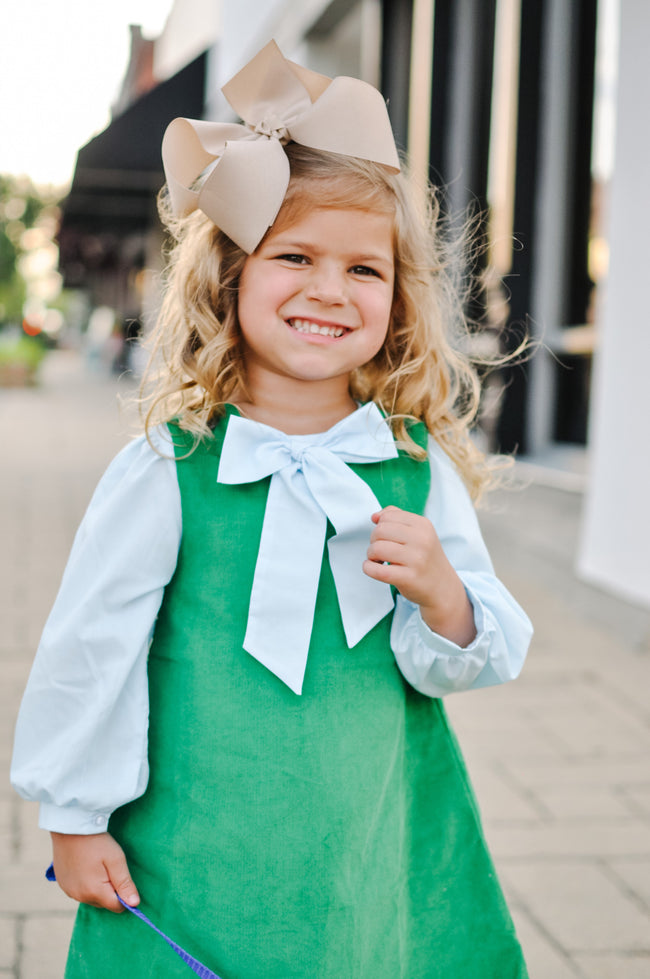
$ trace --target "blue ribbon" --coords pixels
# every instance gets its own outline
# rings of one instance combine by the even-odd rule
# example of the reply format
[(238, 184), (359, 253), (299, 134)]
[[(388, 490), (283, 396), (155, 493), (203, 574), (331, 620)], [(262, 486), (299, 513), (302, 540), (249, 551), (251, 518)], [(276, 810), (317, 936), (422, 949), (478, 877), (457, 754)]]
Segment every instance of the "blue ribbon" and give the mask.
[[(127, 904), (120, 896), (116, 894), (117, 899), (124, 908), (129, 911), (146, 924), (165, 940), (172, 949), (190, 969), (202, 979), (219, 979), (219, 976), (187, 952), (170, 938), (161, 930), (140, 910)], [(52, 863), (48, 868), (45, 875), (48, 881), (57, 881)]]

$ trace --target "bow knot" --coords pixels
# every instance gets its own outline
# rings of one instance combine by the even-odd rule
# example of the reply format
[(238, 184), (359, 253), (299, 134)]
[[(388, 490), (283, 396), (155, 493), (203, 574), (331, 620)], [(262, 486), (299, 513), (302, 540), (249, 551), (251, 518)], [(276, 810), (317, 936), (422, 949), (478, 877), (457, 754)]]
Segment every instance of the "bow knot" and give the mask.
[[(286, 60), (274, 41), (270, 42), (221, 89), (245, 125), (178, 118), (171, 121), (163, 137), (162, 154), (172, 209), (179, 217), (199, 208), (246, 253), (253, 252), (277, 216), (287, 190), (291, 169), (282, 145), (291, 140), (314, 149), (366, 159), (383, 165), (394, 172), (399, 172), (399, 162), (384, 98), (374, 87), (357, 79), (340, 76), (333, 80)], [(195, 182), (211, 167), (201, 187), (195, 190)]]
[(307, 659), (328, 519), (337, 533), (328, 542), (328, 552), (347, 643), (351, 648), (394, 607), (390, 586), (365, 576), (362, 569), (372, 528), (371, 515), (382, 507), (367, 483), (348, 466), (347, 462), (368, 463), (394, 458), (398, 455), (390, 429), (373, 403), (361, 408), (324, 433), (308, 436), (289, 436), (271, 427), (233, 415), (229, 418), (217, 478), (219, 482), (233, 484), (252, 482), (271, 476), (250, 601), (244, 648), (297, 693), (301, 693)]
[(289, 446), (289, 451), (293, 462), (297, 464), (298, 468), (302, 469), (305, 461), (310, 451), (308, 447), (296, 440), (291, 440)]
[(284, 144), (290, 140), (290, 136), (289, 131), (281, 118), (276, 114), (270, 113), (254, 126), (254, 132), (260, 135), (271, 139), (274, 138)]

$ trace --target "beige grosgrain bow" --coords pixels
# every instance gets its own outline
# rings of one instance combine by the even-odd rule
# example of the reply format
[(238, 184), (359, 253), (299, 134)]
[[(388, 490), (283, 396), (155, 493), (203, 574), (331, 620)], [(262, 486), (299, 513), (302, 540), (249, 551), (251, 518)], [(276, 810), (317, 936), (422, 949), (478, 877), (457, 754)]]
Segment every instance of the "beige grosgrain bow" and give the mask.
[[(382, 164), (394, 172), (399, 172), (399, 162), (384, 99), (376, 88), (358, 79), (342, 76), (331, 79), (286, 60), (274, 40), (270, 42), (221, 89), (224, 95), (246, 125), (176, 118), (167, 126), (162, 145), (162, 156), (173, 212), (180, 217), (198, 208), (247, 253), (254, 251), (279, 212), (289, 181), (290, 167), (282, 145), (291, 140), (312, 148), (352, 156)], [(191, 189), (198, 177), (218, 160), (198, 190)]]

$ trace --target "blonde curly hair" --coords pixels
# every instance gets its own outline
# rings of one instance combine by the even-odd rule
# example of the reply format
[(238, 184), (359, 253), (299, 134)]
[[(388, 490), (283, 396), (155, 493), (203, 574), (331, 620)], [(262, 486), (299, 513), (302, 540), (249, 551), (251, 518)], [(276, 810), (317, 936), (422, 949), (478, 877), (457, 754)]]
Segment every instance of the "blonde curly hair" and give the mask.
[[(390, 215), (394, 228), (395, 288), (387, 341), (373, 359), (351, 373), (350, 394), (357, 402), (375, 401), (388, 417), (398, 444), (416, 459), (424, 458), (426, 452), (408, 435), (411, 422), (421, 421), (454, 462), (474, 500), (490, 481), (495, 467), (471, 440), (470, 429), (479, 409), (480, 387), (476, 371), (463, 349), (468, 333), (462, 289), (458, 287), (458, 263), (451, 260), (445, 237), (441, 232), (440, 208), (434, 194), (419, 192), (405, 171), (395, 175), (380, 165), (355, 158), (313, 150), (291, 142), (285, 148), (292, 169), (288, 190), (273, 229), (292, 224), (312, 208), (348, 208)], [(181, 219), (173, 217), (164, 188), (159, 199), (160, 214), (171, 238), (163, 301), (156, 325), (147, 342), (151, 352), (142, 387), (141, 402), (147, 434), (153, 426), (175, 418), (182, 428), (196, 434), (197, 441), (208, 434), (230, 398), (246, 391), (246, 372), (237, 312), (239, 280), (248, 255), (199, 211)]]

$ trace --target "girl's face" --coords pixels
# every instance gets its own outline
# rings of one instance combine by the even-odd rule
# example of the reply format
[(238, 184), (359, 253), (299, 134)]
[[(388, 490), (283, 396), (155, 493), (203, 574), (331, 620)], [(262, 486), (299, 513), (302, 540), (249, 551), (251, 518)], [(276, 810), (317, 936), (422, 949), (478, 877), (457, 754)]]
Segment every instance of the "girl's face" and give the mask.
[(386, 337), (392, 306), (394, 281), (393, 228), (391, 217), (363, 210), (315, 208), (289, 226), (272, 229), (258, 249), (246, 259), (240, 282), (238, 308), (248, 379), (254, 394), (256, 381), (278, 379), (325, 381), (333, 378), (346, 379), (354, 369), (370, 361), (381, 348)]

